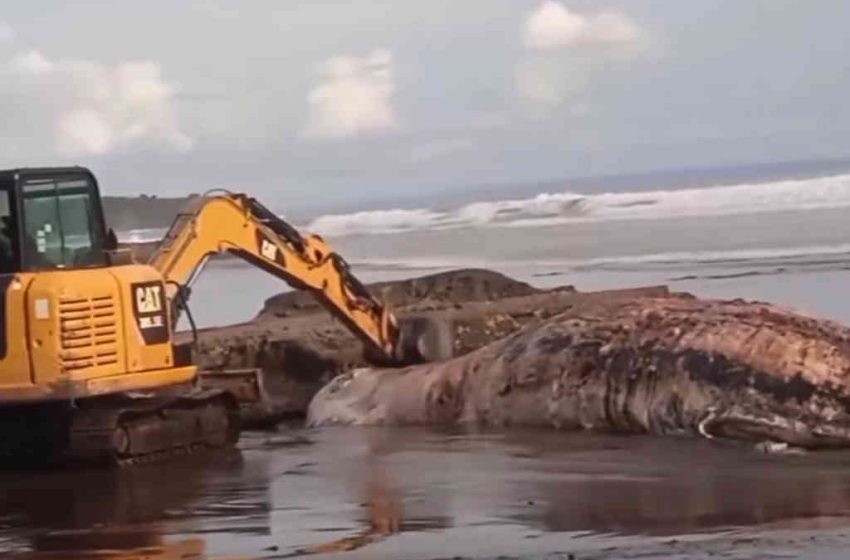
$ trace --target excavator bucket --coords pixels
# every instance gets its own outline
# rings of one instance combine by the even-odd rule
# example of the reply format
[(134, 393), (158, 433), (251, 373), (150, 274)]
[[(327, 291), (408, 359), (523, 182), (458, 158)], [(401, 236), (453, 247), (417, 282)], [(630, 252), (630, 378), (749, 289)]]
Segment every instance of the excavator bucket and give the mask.
[(399, 319), (399, 337), (396, 354), (401, 365), (409, 365), (441, 361), (453, 357), (454, 351), (454, 343), (453, 330), (450, 323), (445, 320), (429, 316), (413, 316)]
[[(213, 389), (227, 392), (234, 396), (238, 404), (242, 428), (249, 430), (266, 430), (272, 428), (289, 415), (276, 404), (270, 392), (266, 390), (262, 371), (258, 369), (225, 369), (199, 371), (197, 384), (201, 388), (207, 390)], [(367, 356), (367, 361), (382, 367), (402, 367), (408, 365), (439, 361), (452, 357), (453, 351), (452, 329), (449, 323), (427, 316), (407, 317), (399, 321), (399, 338), (396, 350), (396, 363), (387, 363), (378, 357), (371, 359)]]

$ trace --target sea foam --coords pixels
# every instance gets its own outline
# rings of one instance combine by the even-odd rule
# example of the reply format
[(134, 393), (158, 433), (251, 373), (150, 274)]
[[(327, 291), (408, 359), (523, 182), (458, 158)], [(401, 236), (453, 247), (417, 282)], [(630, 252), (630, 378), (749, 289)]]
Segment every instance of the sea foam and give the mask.
[(538, 227), (578, 222), (660, 219), (672, 217), (686, 217), (748, 214), (850, 207), (850, 174), (824, 177), (674, 190), (655, 190), (621, 193), (579, 194), (570, 192), (544, 193), (530, 198), (474, 203), (443, 211), (426, 208), (365, 211), (347, 214), (331, 214), (318, 217), (303, 227), (308, 231), (332, 237), (469, 227)]

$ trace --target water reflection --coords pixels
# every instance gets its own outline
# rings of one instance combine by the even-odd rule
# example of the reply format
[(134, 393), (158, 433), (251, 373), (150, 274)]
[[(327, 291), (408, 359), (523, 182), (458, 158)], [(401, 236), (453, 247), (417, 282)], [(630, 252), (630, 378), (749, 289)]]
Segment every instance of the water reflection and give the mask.
[(549, 453), (539, 454), (541, 440), (516, 446), (532, 453), (526, 457), (536, 457), (534, 469), (513, 482), (511, 492), (524, 499), (529, 507), (518, 507), (508, 516), (516, 522), (550, 531), (590, 531), (600, 533), (635, 533), (661, 535), (693, 533), (722, 528), (749, 526), (797, 527), (850, 526), (850, 473), (847, 469), (848, 453), (817, 453), (804, 457), (767, 457), (743, 446), (725, 446), (699, 441), (632, 438), (590, 440), (583, 436), (586, 447), (566, 452), (553, 442)]
[[(181, 550), (187, 546), (197, 548), (199, 542), (187, 541), (176, 549), (166, 545), (163, 536), (177, 532), (193, 533), (208, 530), (211, 519), (227, 516), (239, 520), (227, 530), (240, 531), (248, 520), (267, 518), (269, 507), (263, 487), (250, 485), (251, 473), (238, 453), (173, 460), (166, 465), (148, 465), (125, 469), (94, 469), (26, 472), (2, 472), (0, 479), (0, 550), (29, 550), (35, 553), (46, 553), (48, 558), (85, 556), (93, 551), (126, 551), (130, 556), (154, 548), (162, 558), (170, 558), (173, 550)], [(238, 486), (222, 483), (228, 480), (241, 480)], [(266, 532), (267, 522), (259, 522)]]
[(397, 489), (393, 486), (387, 469), (379, 463), (374, 455), (370, 454), (367, 461), (369, 465), (364, 486), (363, 507), (365, 511), (365, 528), (355, 535), (308, 547), (297, 552), (305, 554), (347, 551), (358, 549), (401, 531), (403, 518), (403, 511), (401, 498)]
[[(106, 560), (216, 560), (206, 555), (204, 542), (198, 538), (174, 543), (152, 542), (137, 547), (121, 542), (118, 546), (110, 547), (100, 545), (96, 548), (85, 549), (73, 548), (50, 552), (41, 551), (20, 553), (7, 557), (11, 560), (78, 560), (95, 558)], [(234, 557), (227, 560), (236, 560)]]
[(467, 542), (490, 545), (506, 553), (540, 548), (548, 535), (561, 547), (575, 535), (665, 535), (717, 530), (731, 526), (792, 527), (846, 526), (850, 511), (850, 455), (843, 453), (814, 454), (806, 457), (768, 457), (748, 449), (701, 441), (544, 432), (468, 433), (391, 429), (341, 429), (246, 436), (241, 453), (114, 471), (0, 473), (0, 554), (15, 552), (18, 559), (81, 558), (95, 551), (109, 551), (116, 558), (279, 558), (335, 552), (406, 550), (415, 543), (426, 551), (474, 554)]
[[(324, 531), (314, 526), (305, 537), (310, 544), (298, 547), (291, 553), (280, 557), (296, 556), (356, 550), (404, 532), (442, 530), (450, 526), (451, 518), (447, 515), (436, 514), (430, 506), (417, 499), (415, 485), (400, 476), (393, 461), (394, 455), (405, 452), (417, 438), (411, 439), (411, 433), (402, 430), (368, 430), (344, 431), (337, 434), (328, 434), (335, 443), (325, 440), (316, 462), (306, 464), (307, 471), (302, 473), (320, 477), (325, 483), (335, 481), (339, 484), (336, 496), (332, 499), (333, 507), (338, 508), (340, 503), (348, 505), (342, 518), (326, 514)], [(297, 496), (319, 509), (329, 499), (327, 486), (317, 493), (286, 493), (292, 483), (291, 479), (284, 477), (272, 483), (273, 490), (280, 490), (279, 496), (289, 495), (290, 500)], [(322, 533), (339, 533), (343, 536), (329, 540), (317, 537)], [(344, 433), (349, 435), (342, 446), (336, 438)], [(275, 525), (280, 526), (282, 522), (292, 527), (282, 518)]]

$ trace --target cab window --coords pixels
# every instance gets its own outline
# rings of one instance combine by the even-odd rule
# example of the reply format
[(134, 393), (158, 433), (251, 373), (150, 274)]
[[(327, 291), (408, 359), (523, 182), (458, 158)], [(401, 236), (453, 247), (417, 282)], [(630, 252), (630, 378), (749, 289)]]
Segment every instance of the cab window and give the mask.
[(25, 180), (21, 187), (23, 203), (23, 249), (24, 261), (29, 269), (75, 268), (106, 265), (103, 249), (103, 228), (97, 219), (98, 213), (95, 207), (95, 188), (87, 177), (69, 178), (41, 178)]
[(0, 274), (6, 274), (16, 272), (19, 268), (17, 262), (17, 237), (12, 209), (12, 199), (9, 188), (0, 188)]

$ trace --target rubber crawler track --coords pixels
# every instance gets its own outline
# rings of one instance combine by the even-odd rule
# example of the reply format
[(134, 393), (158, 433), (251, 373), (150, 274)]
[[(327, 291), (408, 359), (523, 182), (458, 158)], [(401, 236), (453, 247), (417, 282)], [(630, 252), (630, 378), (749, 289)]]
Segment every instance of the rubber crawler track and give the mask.
[(240, 435), (239, 408), (233, 396), (226, 392), (211, 390), (197, 390), (175, 397), (148, 396), (132, 398), (125, 396), (85, 400), (71, 405), (64, 403), (17, 408), (0, 415), (0, 433), (7, 435), (0, 442), (0, 466), (8, 467), (84, 463), (108, 464), (125, 467), (162, 461), (171, 458), (210, 450), (234, 447)]

